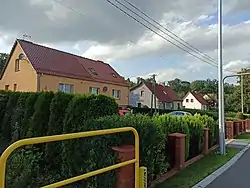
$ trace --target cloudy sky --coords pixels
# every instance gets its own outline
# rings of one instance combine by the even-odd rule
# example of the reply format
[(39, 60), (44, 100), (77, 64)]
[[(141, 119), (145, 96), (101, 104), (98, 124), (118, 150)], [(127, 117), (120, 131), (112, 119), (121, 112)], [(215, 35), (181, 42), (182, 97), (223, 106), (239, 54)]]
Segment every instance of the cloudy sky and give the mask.
[[(216, 67), (200, 60), (183, 51), (136, 22), (113, 6), (105, 0), (7, 0), (1, 0), (0, 13), (0, 52), (9, 52), (13, 43), (16, 38), (21, 38), (25, 34), (30, 35), (33, 42), (42, 44), (87, 57), (102, 60), (112, 65), (119, 73), (125, 77), (135, 78), (138, 76), (146, 77), (156, 72), (158, 81), (164, 81), (178, 77), (185, 80), (213, 78), (217, 78), (217, 71)], [(217, 57), (217, 0), (127, 0), (156, 20), (166, 28), (204, 53), (216, 59)], [(250, 0), (224, 0), (223, 11), (223, 31), (224, 43), (223, 52), (225, 73), (230, 75), (230, 71), (236, 71), (243, 67), (250, 67)], [(168, 40), (184, 48), (185, 48), (165, 34), (172, 35), (165, 30), (165, 33), (150, 25), (144, 21), (143, 23)], [(126, 11), (129, 11), (113, 0), (109, 0)], [(124, 0), (118, 0), (130, 8), (133, 8)]]

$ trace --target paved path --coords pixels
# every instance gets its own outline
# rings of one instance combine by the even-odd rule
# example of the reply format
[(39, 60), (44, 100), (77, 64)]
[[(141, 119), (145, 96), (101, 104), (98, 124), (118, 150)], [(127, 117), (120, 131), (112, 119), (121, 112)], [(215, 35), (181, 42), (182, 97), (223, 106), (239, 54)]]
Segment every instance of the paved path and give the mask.
[(245, 152), (245, 153), (236, 163), (220, 176), (205, 188), (250, 188), (250, 148), (249, 150)]

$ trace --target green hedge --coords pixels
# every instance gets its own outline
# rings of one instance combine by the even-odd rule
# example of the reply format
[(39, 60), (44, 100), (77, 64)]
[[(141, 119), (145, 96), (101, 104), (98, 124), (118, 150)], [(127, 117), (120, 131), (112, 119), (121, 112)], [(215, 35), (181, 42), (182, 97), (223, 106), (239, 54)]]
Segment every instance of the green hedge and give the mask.
[[(199, 115), (191, 116), (184, 116), (156, 115), (152, 117), (145, 115), (131, 115), (120, 117), (118, 114), (118, 106), (115, 99), (101, 95), (71, 95), (60, 93), (55, 94), (50, 92), (34, 93), (12, 93), (10, 92), (6, 94), (4, 109), (5, 125), (13, 128), (11, 129), (2, 129), (6, 138), (6, 131), (13, 141), (21, 138), (77, 132), (132, 126), (136, 128), (140, 136), (140, 165), (148, 167), (148, 179), (149, 183), (168, 169), (172, 163), (169, 151), (168, 134), (178, 132), (186, 134), (186, 160), (200, 153), (203, 141), (203, 128), (207, 127), (211, 129), (210, 137), (212, 146), (216, 137), (216, 124), (212, 117)], [(76, 139), (55, 143), (47, 143), (40, 147), (36, 146), (22, 148), (14, 152), (11, 156), (8, 162), (7, 179), (7, 185), (14, 188), (39, 187), (58, 181), (108, 166), (119, 162), (116, 154), (111, 148), (112, 146), (129, 145), (134, 145), (133, 133), (121, 133), (81, 139)], [(111, 171), (71, 185), (71, 187), (89, 187), (93, 188), (102, 187), (114, 187), (115, 183), (115, 171)]]
[[(101, 95), (71, 95), (60, 93), (45, 92), (39, 93), (24, 93), (6, 92), (3, 94), (5, 100), (0, 100), (1, 107), (0, 112), (3, 113), (3, 123), (1, 127), (1, 135), (13, 141), (23, 138), (56, 134), (61, 134), (67, 129), (71, 132), (75, 132), (79, 127), (75, 126), (75, 122), (81, 123), (92, 120), (91, 119), (114, 114), (118, 114), (118, 106), (115, 99)], [(16, 151), (11, 155), (7, 165), (7, 186), (15, 188), (38, 187), (71, 177), (66, 174), (62, 174), (62, 160), (63, 154), (61, 145), (65, 144), (59, 143), (50, 143), (39, 146), (35, 145), (30, 147), (25, 147)], [(67, 147), (70, 150), (75, 148)], [(63, 126), (67, 127), (64, 130)], [(31, 164), (26, 163), (31, 162)]]
[(5, 113), (2, 120), (1, 127), (1, 132), (2, 136), (5, 140), (9, 140), (9, 142), (12, 138), (12, 131), (11, 122), (11, 118), (14, 112), (18, 99), (18, 98), (20, 94), (19, 92), (10, 92), (9, 95), (8, 101), (6, 105), (5, 112)]

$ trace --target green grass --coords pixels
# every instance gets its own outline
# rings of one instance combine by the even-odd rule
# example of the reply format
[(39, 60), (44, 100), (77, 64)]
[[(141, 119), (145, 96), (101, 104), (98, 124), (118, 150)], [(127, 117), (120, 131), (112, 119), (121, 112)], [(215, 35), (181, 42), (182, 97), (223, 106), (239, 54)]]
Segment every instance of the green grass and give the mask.
[(250, 140), (250, 132), (245, 132), (247, 133), (244, 133), (240, 135), (239, 135), (235, 138), (237, 139)]
[(213, 172), (223, 165), (241, 150), (239, 149), (231, 148), (227, 148), (227, 153), (225, 156), (221, 156), (215, 151), (206, 156), (197, 162), (189, 166), (182, 171), (178, 174), (162, 183), (156, 186), (156, 188), (189, 188), (193, 186), (200, 181)]

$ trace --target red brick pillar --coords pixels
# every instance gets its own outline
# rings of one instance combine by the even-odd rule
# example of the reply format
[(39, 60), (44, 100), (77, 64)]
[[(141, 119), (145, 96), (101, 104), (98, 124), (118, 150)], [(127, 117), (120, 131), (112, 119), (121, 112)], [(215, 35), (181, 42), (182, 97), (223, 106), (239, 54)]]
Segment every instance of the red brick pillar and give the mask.
[(250, 119), (246, 119), (246, 130), (250, 130)]
[(239, 134), (239, 121), (235, 121), (234, 124), (234, 136), (240, 135)]
[[(134, 188), (135, 176), (135, 169), (134, 164), (131, 164), (117, 169), (116, 174), (116, 187), (114, 188)], [(134, 146), (127, 145), (123, 146), (117, 147), (112, 147), (112, 149), (118, 153), (118, 160), (121, 162), (123, 162), (131, 160), (135, 158), (135, 150)]]
[(203, 152), (204, 154), (208, 154), (209, 146), (209, 129), (208, 128), (204, 128), (204, 145)]
[(246, 130), (246, 120), (244, 120), (242, 121), (243, 127), (243, 131), (245, 134)]
[(226, 124), (226, 138), (229, 139), (233, 139), (234, 137), (234, 122), (232, 121), (227, 121)]
[(242, 133), (243, 131), (242, 124), (242, 120), (240, 120), (239, 123), (239, 133)]
[(178, 133), (173, 133), (168, 135), (171, 140), (173, 141), (172, 144), (174, 144), (174, 167), (176, 170), (180, 170), (185, 167), (185, 140), (186, 134)]

